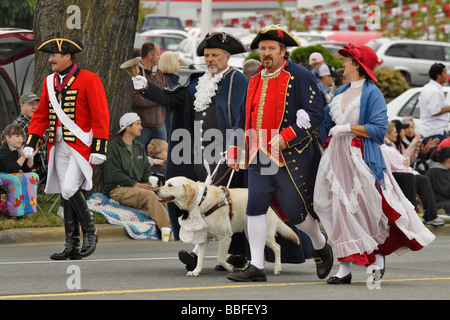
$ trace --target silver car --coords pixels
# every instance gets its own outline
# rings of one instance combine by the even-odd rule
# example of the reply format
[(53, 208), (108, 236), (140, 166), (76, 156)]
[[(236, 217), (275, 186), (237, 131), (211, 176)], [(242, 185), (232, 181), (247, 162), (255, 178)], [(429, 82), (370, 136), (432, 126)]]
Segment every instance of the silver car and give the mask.
[(442, 63), (450, 70), (450, 43), (424, 40), (406, 39), (400, 39), (378, 38), (368, 42), (367, 46), (371, 47), (377, 53), (380, 63), (379, 67), (385, 67), (389, 69), (399, 70), (411, 86), (422, 86), (429, 82), (430, 79), (428, 73), (431, 65), (437, 62)]

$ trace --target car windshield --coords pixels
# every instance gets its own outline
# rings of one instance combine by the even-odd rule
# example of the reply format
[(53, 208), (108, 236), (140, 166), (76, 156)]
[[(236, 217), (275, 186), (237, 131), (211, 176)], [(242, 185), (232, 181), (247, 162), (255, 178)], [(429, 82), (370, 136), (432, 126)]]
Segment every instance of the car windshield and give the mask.
[(153, 28), (172, 28), (176, 29), (180, 28), (179, 23), (177, 19), (168, 18), (160, 17), (149, 17), (148, 20), (148, 26), (152, 27)]

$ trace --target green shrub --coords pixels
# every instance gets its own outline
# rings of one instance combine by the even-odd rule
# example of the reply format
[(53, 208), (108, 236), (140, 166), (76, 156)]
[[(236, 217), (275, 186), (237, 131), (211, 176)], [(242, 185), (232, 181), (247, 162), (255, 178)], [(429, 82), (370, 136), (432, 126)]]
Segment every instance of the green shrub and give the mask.
[(313, 52), (317, 52), (321, 53), (326, 63), (331, 65), (335, 67), (335, 69), (343, 68), (344, 57), (334, 55), (327, 50), (323, 47), (319, 45), (314, 45), (316, 46), (300, 47), (292, 51), (290, 56), (293, 62), (298, 63), (309, 63), (309, 57)]
[(389, 69), (385, 67), (381, 68), (376, 68), (374, 73), (378, 81), (377, 85), (383, 94), (385, 98), (394, 98), (401, 94), (410, 88), (406, 80), (400, 72), (401, 71)]

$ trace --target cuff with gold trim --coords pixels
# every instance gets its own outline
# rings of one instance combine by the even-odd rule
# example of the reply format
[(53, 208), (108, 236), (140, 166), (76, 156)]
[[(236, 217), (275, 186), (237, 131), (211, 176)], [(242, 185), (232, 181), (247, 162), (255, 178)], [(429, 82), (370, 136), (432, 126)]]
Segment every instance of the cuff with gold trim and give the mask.
[(93, 138), (92, 144), (91, 147), (91, 153), (96, 153), (106, 155), (107, 151), (108, 140), (107, 139), (97, 138)]
[(289, 127), (281, 131), (280, 133), (283, 137), (286, 143), (287, 143), (297, 137), (297, 135), (292, 126), (289, 126)]
[(35, 134), (28, 134), (26, 142), (25, 147), (30, 147), (34, 149), (35, 151), (38, 147), (38, 145), (41, 139), (41, 138), (39, 135)]

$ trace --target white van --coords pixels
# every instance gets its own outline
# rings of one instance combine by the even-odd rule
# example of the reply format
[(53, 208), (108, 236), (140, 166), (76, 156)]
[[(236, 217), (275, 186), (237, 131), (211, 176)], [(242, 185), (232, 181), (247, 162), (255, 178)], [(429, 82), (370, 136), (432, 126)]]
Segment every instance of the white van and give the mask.
[(429, 82), (430, 79), (428, 73), (430, 66), (437, 62), (442, 63), (450, 70), (450, 43), (424, 40), (406, 39), (400, 39), (378, 38), (368, 42), (367, 46), (371, 47), (377, 53), (380, 63), (379, 67), (385, 67), (390, 69), (399, 70), (411, 86), (422, 86)]

